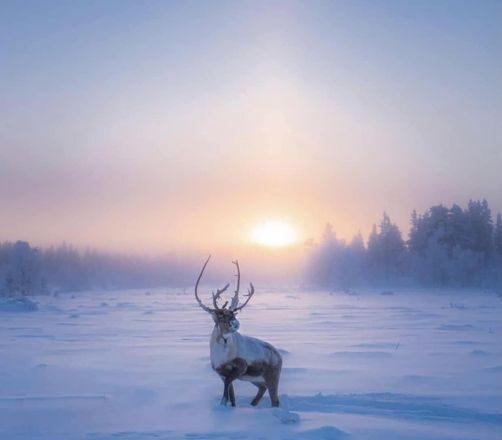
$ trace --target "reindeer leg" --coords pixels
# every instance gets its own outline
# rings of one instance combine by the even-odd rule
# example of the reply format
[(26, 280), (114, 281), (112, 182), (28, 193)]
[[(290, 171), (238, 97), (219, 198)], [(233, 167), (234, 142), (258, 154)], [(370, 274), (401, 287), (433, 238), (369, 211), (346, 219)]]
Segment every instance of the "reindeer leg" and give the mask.
[(233, 384), (232, 382), (229, 386), (229, 396), (231, 403), (232, 406), (235, 407), (235, 396)]
[(278, 386), (281, 370), (281, 365), (272, 368), (264, 374), (265, 383), (268, 389), (271, 400), (272, 407), (278, 407), (280, 403), (278, 396)]
[(232, 408), (236, 406), (235, 401), (235, 395), (234, 390), (233, 383), (226, 378), (225, 380), (224, 389), (224, 394), (221, 401), (221, 404), (227, 406), (225, 405), (229, 402), (227, 401), (230, 400)]
[(228, 387), (226, 383), (226, 379), (225, 377), (221, 375), (220, 377), (222, 378), (224, 384), (224, 388), (222, 397), (220, 403), (220, 404), (225, 406), (228, 402), (228, 397), (229, 399), (228, 392)]
[(236, 406), (234, 389), (232, 382), (239, 377), (245, 372), (247, 367), (244, 362), (244, 365), (236, 365), (229, 375), (225, 379), (225, 385), (227, 392), (227, 402), (229, 397), (231, 404), (234, 408)]
[(251, 404), (252, 406), (256, 406), (262, 398), (267, 388), (265, 384), (264, 383), (256, 382), (252, 382), (253, 384), (259, 388), (259, 389), (255, 397), (252, 401)]
[(234, 373), (231, 373), (230, 375), (225, 378), (224, 399), (224, 401), (222, 398), (222, 404), (225, 405), (227, 404), (230, 398), (231, 406), (235, 407), (235, 395), (232, 382), (239, 376), (234, 375)]
[(225, 365), (221, 370), (220, 374), (224, 380), (224, 394), (220, 404), (226, 405), (230, 398), (231, 405), (235, 407), (235, 394), (233, 388), (232, 382), (243, 374), (247, 369), (247, 364), (243, 359), (237, 358), (230, 363)]

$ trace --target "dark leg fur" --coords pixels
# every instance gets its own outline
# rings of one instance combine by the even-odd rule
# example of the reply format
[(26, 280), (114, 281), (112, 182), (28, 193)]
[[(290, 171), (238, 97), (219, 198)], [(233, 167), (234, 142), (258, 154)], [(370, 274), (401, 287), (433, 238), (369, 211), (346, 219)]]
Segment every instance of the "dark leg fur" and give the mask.
[(231, 404), (234, 408), (236, 405), (235, 398), (235, 394), (233, 384), (234, 383), (230, 383), (229, 386), (229, 396), (231, 403)]
[(257, 393), (255, 397), (252, 401), (251, 404), (252, 406), (256, 406), (262, 398), (267, 388), (265, 384), (257, 382), (253, 382), (253, 384), (259, 388)]
[(228, 401), (229, 396), (228, 395), (228, 391), (227, 393), (228, 388), (225, 382), (225, 377), (221, 376), (222, 379), (224, 383), (224, 388), (222, 397), (220, 403), (222, 405), (226, 405)]
[(264, 379), (270, 395), (271, 403), (273, 407), (278, 407), (280, 403), (278, 396), (278, 387), (281, 370), (282, 365), (278, 365), (278, 366), (271, 369), (264, 374)]
[(224, 389), (223, 396), (221, 402), (222, 405), (227, 405), (229, 398), (232, 406), (235, 407), (235, 393), (233, 387), (232, 382), (239, 377), (246, 371), (247, 367), (246, 362), (240, 359), (236, 359), (236, 360), (219, 370), (220, 375), (224, 381)]

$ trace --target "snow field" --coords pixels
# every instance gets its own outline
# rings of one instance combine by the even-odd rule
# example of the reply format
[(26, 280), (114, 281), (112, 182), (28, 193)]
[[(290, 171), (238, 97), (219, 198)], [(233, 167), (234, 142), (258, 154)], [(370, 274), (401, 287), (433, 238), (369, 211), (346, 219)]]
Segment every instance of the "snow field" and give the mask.
[(267, 394), (256, 409), (248, 405), (257, 390), (249, 383), (236, 382), (237, 408), (219, 406), (223, 385), (210, 367), (208, 341), (212, 326), (211, 318), (196, 305), (192, 294), (167, 289), (80, 293), (34, 298), (39, 308), (0, 304), (0, 438), (7, 440), (45, 440), (248, 439), (387, 439), (445, 439), (500, 440), (502, 436), (502, 300), (493, 293), (415, 290), (387, 292), (363, 291), (355, 294), (270, 290), (259, 288), (250, 305), (239, 315), (242, 333), (265, 339), (282, 350), (284, 363), (280, 387), (281, 409), (272, 409)]

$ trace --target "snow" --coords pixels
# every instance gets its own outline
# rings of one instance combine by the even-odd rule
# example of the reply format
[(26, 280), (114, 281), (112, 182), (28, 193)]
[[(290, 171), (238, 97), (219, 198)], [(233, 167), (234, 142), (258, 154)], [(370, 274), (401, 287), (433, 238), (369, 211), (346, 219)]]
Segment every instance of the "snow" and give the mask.
[(19, 312), (26, 311), (33, 311), (38, 309), (37, 302), (28, 297), (0, 298), (0, 312), (4, 311), (8, 312), (19, 311)]
[(258, 289), (252, 303), (239, 315), (242, 333), (267, 340), (279, 348), (285, 362), (280, 385), (281, 408), (272, 408), (267, 394), (256, 409), (249, 405), (257, 389), (247, 382), (236, 382), (237, 408), (219, 406), (223, 383), (210, 368), (208, 343), (213, 324), (210, 316), (198, 307), (192, 295), (163, 289), (146, 291), (86, 292), (55, 297), (37, 297), (38, 309), (5, 306), (6, 300), (0, 305), (0, 438), (8, 440), (37, 440), (262, 439), (461, 440), (501, 440), (502, 434), (502, 299), (489, 292), (421, 291), (393, 291), (393, 295), (382, 295), (379, 290), (347, 294)]

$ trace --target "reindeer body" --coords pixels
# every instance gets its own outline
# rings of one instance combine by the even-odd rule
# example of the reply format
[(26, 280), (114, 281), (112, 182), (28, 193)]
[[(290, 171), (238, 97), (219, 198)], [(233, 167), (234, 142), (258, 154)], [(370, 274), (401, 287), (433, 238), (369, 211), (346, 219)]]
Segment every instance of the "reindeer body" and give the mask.
[(212, 368), (217, 372), (224, 382), (224, 391), (221, 404), (226, 404), (230, 398), (231, 405), (235, 407), (235, 396), (232, 382), (237, 379), (250, 382), (259, 388), (258, 393), (251, 403), (254, 407), (261, 399), (265, 391), (269, 390), (272, 406), (279, 406), (278, 391), (278, 385), (282, 364), (282, 359), (278, 351), (270, 343), (251, 337), (242, 335), (238, 332), (222, 335), (216, 324), (210, 339), (210, 355)]
[(252, 364), (264, 362), (274, 365), (279, 365), (282, 361), (280, 354), (272, 345), (264, 341), (251, 337), (242, 335), (238, 332), (232, 333), (222, 337), (216, 325), (212, 333), (210, 341), (210, 356), (213, 369), (216, 369), (230, 362), (236, 358), (246, 359), (248, 364)]
[(195, 289), (195, 296), (200, 306), (212, 316), (215, 324), (210, 340), (210, 356), (212, 368), (220, 376), (224, 383), (224, 390), (221, 402), (225, 406), (230, 399), (231, 406), (235, 406), (235, 397), (233, 382), (237, 379), (250, 382), (258, 387), (258, 392), (251, 404), (255, 407), (268, 389), (270, 395), (272, 406), (279, 406), (278, 391), (278, 386), (282, 365), (282, 359), (279, 353), (271, 344), (256, 338), (242, 335), (238, 332), (239, 324), (235, 316), (247, 303), (255, 291), (252, 283), (246, 302), (242, 305), (238, 306), (238, 298), (240, 275), (238, 263), (234, 262), (237, 266), (238, 274), (237, 288), (230, 307), (226, 308), (227, 302), (221, 308), (217, 306), (217, 301), (221, 294), (228, 288), (228, 284), (222, 289), (213, 294), (213, 304), (215, 308), (211, 309), (203, 305), (197, 294), (197, 287), (203, 272), (210, 258), (208, 258), (199, 276)]
[(259, 388), (268, 388), (271, 396), (272, 405), (278, 406), (277, 390), (282, 364), (282, 359), (278, 351), (270, 344), (261, 340), (247, 336), (242, 335), (237, 332), (222, 336), (217, 325), (214, 327), (210, 342), (210, 355), (212, 368), (217, 372), (225, 383), (225, 379), (229, 376), (236, 379), (251, 382)]

